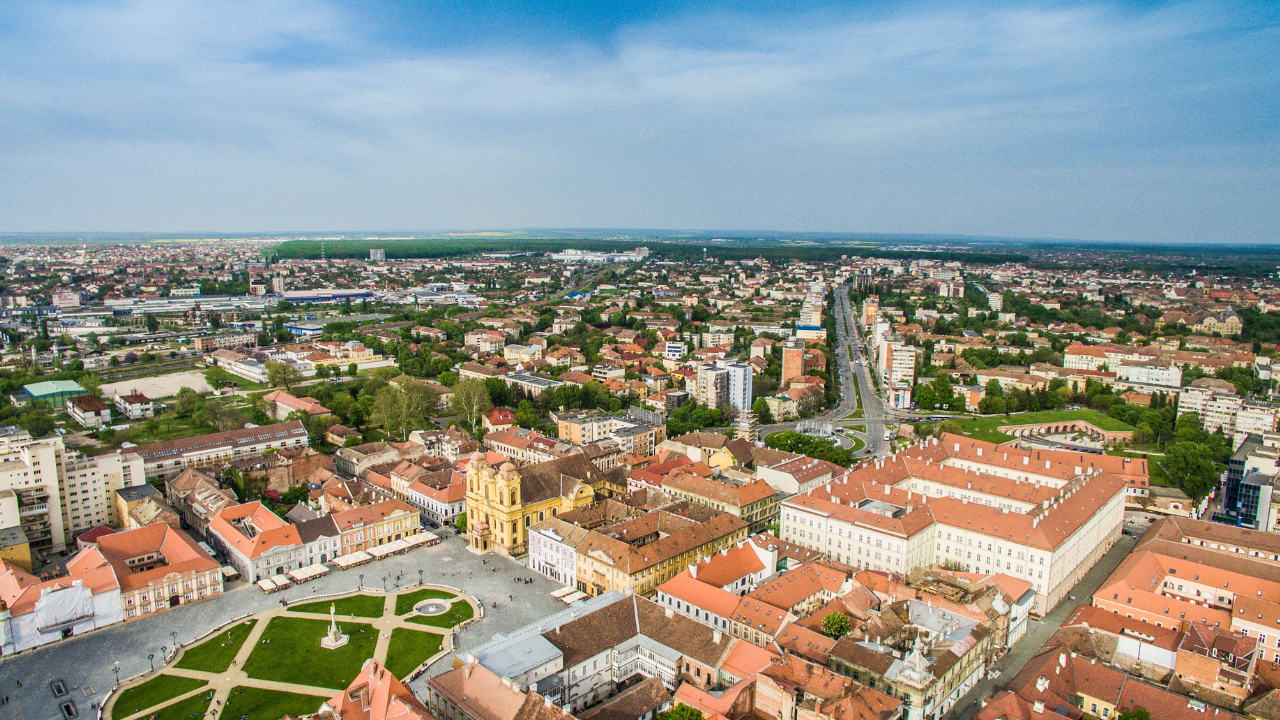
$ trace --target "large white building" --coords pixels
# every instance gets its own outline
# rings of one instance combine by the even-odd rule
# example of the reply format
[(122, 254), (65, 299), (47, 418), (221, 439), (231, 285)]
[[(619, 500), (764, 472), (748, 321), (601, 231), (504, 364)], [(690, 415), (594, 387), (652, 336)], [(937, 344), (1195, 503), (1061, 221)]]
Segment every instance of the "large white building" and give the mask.
[(1120, 536), (1128, 482), (1146, 474), (1145, 460), (1048, 450), (1021, 450), (948, 434), (914, 446), (883, 461), (868, 462), (781, 504), (781, 539), (827, 553), (835, 561), (862, 568), (905, 574), (916, 567), (945, 563), (971, 572), (1000, 573), (1027, 580), (1036, 591), (1036, 613), (1047, 613)]
[(728, 371), (728, 403), (740, 412), (746, 412), (750, 410), (752, 399), (752, 384), (753, 374), (751, 366), (741, 362), (724, 362), (722, 366)]
[(1246, 401), (1236, 394), (1234, 386), (1224, 381), (1210, 378), (1201, 378), (1185, 389), (1179, 394), (1178, 415), (1195, 412), (1201, 420), (1201, 428), (1207, 432), (1216, 432), (1220, 429), (1228, 436), (1239, 434), (1272, 432), (1277, 429), (1277, 415), (1280, 408), (1269, 403)]
[(271, 425), (250, 427), (218, 433), (150, 444), (136, 447), (131, 450), (143, 458), (146, 476), (163, 480), (177, 475), (189, 467), (197, 468), (260, 456), (270, 450), (281, 450), (309, 445), (309, 434), (299, 420)]
[(729, 371), (725, 368), (710, 364), (699, 366), (697, 371), (695, 391), (696, 401), (703, 406), (710, 408), (719, 408), (729, 403)]
[(66, 451), (61, 437), (32, 438), (26, 431), (16, 427), (0, 427), (0, 527), (21, 526), (33, 550), (63, 551), (75, 534), (101, 524), (118, 525), (113, 497), (116, 490), (145, 484), (142, 459), (134, 453), (118, 453), (87, 457)]

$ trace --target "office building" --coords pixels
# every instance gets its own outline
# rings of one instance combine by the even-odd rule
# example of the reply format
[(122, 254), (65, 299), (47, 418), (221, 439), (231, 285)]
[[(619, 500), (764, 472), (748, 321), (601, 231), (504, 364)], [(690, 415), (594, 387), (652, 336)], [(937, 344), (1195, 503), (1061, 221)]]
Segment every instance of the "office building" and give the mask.
[(781, 376), (779, 382), (779, 389), (786, 389), (790, 380), (804, 374), (803, 361), (805, 343), (797, 338), (790, 338), (785, 343), (783, 349), (783, 359)]

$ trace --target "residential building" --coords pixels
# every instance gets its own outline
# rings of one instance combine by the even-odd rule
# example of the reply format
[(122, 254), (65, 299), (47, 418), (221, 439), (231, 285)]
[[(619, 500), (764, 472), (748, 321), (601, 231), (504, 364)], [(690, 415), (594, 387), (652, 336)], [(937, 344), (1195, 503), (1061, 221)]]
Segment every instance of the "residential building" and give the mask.
[(766, 527), (777, 522), (780, 497), (769, 484), (758, 478), (742, 485), (715, 478), (704, 478), (694, 473), (677, 471), (667, 474), (661, 487), (673, 496), (683, 498), (741, 518), (748, 523), (748, 534), (754, 534), (764, 531)]
[(120, 586), (111, 564), (87, 565), (58, 578), (43, 580), (32, 575), (13, 563), (0, 560), (0, 656), (8, 655), (79, 635), (120, 622), (125, 619)]
[[(319, 720), (436, 720), (442, 716), (432, 714), (401, 681), (376, 661), (371, 658), (366, 660), (360, 672), (344, 691), (338, 693), (320, 706), (318, 716)], [(371, 250), (371, 255), (385, 252), (381, 250)]]
[(247, 581), (256, 582), (267, 576), (279, 575), (305, 566), (305, 549), (296, 527), (278, 517), (258, 501), (226, 507), (213, 517), (208, 527), (209, 541), (225, 553), (229, 564)]
[(66, 399), (65, 408), (68, 414), (77, 424), (87, 429), (100, 429), (111, 424), (111, 406), (99, 398), (89, 395), (82, 395)]
[(784, 342), (781, 375), (779, 381), (779, 388), (786, 389), (790, 380), (804, 374), (803, 362), (805, 342), (797, 338), (790, 338)]
[(144, 395), (135, 391), (127, 394), (117, 395), (114, 400), (115, 406), (128, 420), (139, 420), (155, 416), (153, 400)]
[(73, 574), (87, 574), (99, 568), (110, 568), (120, 589), (124, 618), (128, 620), (220, 595), (224, 590), (221, 568), (193, 539), (179, 529), (161, 523), (103, 535), (68, 561), (68, 571)]
[(199, 468), (259, 456), (269, 451), (310, 445), (307, 429), (298, 420), (274, 425), (246, 428), (176, 440), (154, 443), (133, 448), (132, 452), (143, 458), (146, 477), (164, 480), (174, 476), (187, 468)]
[(398, 500), (389, 500), (333, 513), (330, 517), (341, 534), (341, 554), (349, 554), (392, 542), (421, 532), (421, 519), (414, 507)]
[(266, 414), (277, 421), (285, 421), (296, 412), (303, 412), (308, 419), (325, 419), (332, 416), (332, 412), (310, 397), (298, 398), (283, 390), (276, 390), (264, 396), (263, 400)]
[(713, 364), (706, 364), (698, 367), (695, 382), (695, 392), (696, 402), (708, 408), (719, 408), (729, 404), (729, 372), (726, 368), (718, 367)]
[(750, 411), (753, 398), (752, 391), (753, 372), (750, 365), (740, 362), (729, 362), (719, 361), (724, 362), (723, 366), (728, 372), (727, 384), (728, 388), (728, 404), (740, 413)]
[(251, 348), (257, 346), (257, 335), (253, 333), (242, 333), (236, 334), (217, 335), (199, 337), (192, 339), (192, 349), (199, 353), (209, 353), (219, 349), (237, 349), (247, 347)]

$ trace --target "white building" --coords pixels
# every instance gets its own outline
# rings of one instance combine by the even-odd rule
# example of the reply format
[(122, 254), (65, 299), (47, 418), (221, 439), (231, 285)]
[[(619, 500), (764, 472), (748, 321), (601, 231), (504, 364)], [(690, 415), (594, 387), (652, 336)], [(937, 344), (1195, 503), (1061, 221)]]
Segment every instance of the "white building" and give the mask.
[(697, 403), (709, 408), (719, 408), (729, 403), (729, 372), (726, 368), (718, 367), (713, 364), (706, 364), (699, 367), (697, 371), (695, 393)]
[(1126, 491), (1131, 480), (1145, 476), (1145, 461), (1061, 451), (1021, 450), (948, 434), (898, 453), (885, 460), (868, 463), (781, 504), (781, 539), (824, 552), (838, 562), (884, 572), (905, 573), (916, 567), (949, 562), (976, 573), (1001, 573), (1026, 580), (1036, 590), (1036, 613), (1046, 614), (1120, 537)]
[(140, 457), (132, 453), (118, 453), (87, 457), (65, 451), (61, 437), (33, 438), (19, 427), (0, 427), (0, 527), (20, 526), (34, 551), (63, 551), (75, 533), (103, 524), (118, 524), (113, 497), (116, 490), (145, 484)]
[(564, 585), (577, 587), (577, 558), (578, 546), (589, 536), (590, 531), (552, 517), (538, 523), (531, 527), (528, 535), (529, 547), (529, 568)]
[(296, 526), (284, 521), (257, 501), (223, 508), (209, 523), (208, 534), (211, 541), (225, 552), (230, 565), (247, 581), (256, 582), (264, 577), (283, 574), (304, 567), (308, 555)]
[(169, 479), (189, 467), (197, 468), (260, 456), (270, 450), (281, 450), (309, 445), (309, 436), (305, 427), (298, 420), (271, 425), (251, 427), (194, 437), (156, 443), (136, 447), (131, 450), (143, 458), (147, 478)]
[(727, 382), (728, 386), (728, 403), (740, 412), (746, 412), (750, 410), (752, 399), (752, 388), (753, 374), (751, 366), (741, 362), (728, 362), (720, 361), (728, 372)]

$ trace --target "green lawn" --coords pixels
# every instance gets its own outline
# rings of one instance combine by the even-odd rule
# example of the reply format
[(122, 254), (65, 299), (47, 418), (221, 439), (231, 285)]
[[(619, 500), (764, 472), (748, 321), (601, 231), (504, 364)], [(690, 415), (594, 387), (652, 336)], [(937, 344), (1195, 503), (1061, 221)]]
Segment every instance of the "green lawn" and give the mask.
[(864, 448), (865, 444), (860, 438), (856, 437), (850, 437), (853, 443), (851, 449), (852, 451), (856, 452)]
[(256, 619), (234, 625), (226, 631), (217, 633), (201, 644), (187, 649), (175, 666), (180, 668), (215, 673), (220, 673), (227, 669), (256, 624)]
[(141, 684), (125, 690), (120, 694), (113, 707), (113, 716), (122, 718), (129, 716), (197, 689), (206, 685), (206, 681), (161, 674)]
[(358, 674), (365, 660), (373, 656), (377, 639), (377, 630), (368, 624), (348, 621), (338, 623), (343, 632), (350, 635), (349, 643), (330, 651), (320, 646), (320, 640), (327, 633), (329, 621), (287, 617), (271, 618), (261, 640), (270, 640), (267, 644), (258, 643), (243, 667), (250, 677), (340, 690), (346, 687)]
[(349, 597), (290, 606), (287, 610), (294, 612), (316, 613), (328, 615), (331, 603), (335, 608), (335, 612), (338, 618), (352, 616), (372, 618), (379, 618), (383, 615), (384, 597), (360, 594)]
[[(193, 718), (203, 718), (212, 700), (212, 691), (207, 691), (196, 695), (153, 712), (157, 720), (193, 720)], [(128, 716), (113, 712), (113, 718), (123, 718)], [(142, 716), (149, 720), (151, 715)]]
[(473, 617), (474, 612), (470, 604), (464, 600), (459, 600), (453, 604), (449, 612), (436, 616), (415, 615), (407, 619), (408, 622), (424, 625), (443, 628), (451, 628)]
[(440, 651), (444, 637), (436, 633), (415, 631), (397, 627), (392, 632), (387, 654), (386, 667), (396, 678), (403, 678), (431, 657)]
[(1082, 410), (1042, 411), (962, 420), (958, 421), (968, 437), (993, 442), (1003, 442), (1013, 438), (997, 430), (1000, 426), (1019, 425), (1082, 420), (1108, 431), (1122, 431), (1135, 429), (1128, 424), (1092, 409), (1080, 409)]
[(329, 697), (297, 694), (246, 687), (241, 687), (232, 691), (220, 716), (232, 720), (239, 720), (244, 714), (251, 720), (278, 720), (285, 715), (310, 715), (316, 712)]
[(455, 594), (449, 592), (427, 588), (422, 588), (396, 597), (395, 613), (398, 616), (408, 614), (420, 602), (427, 599), (442, 599), (451, 600), (456, 598)]

